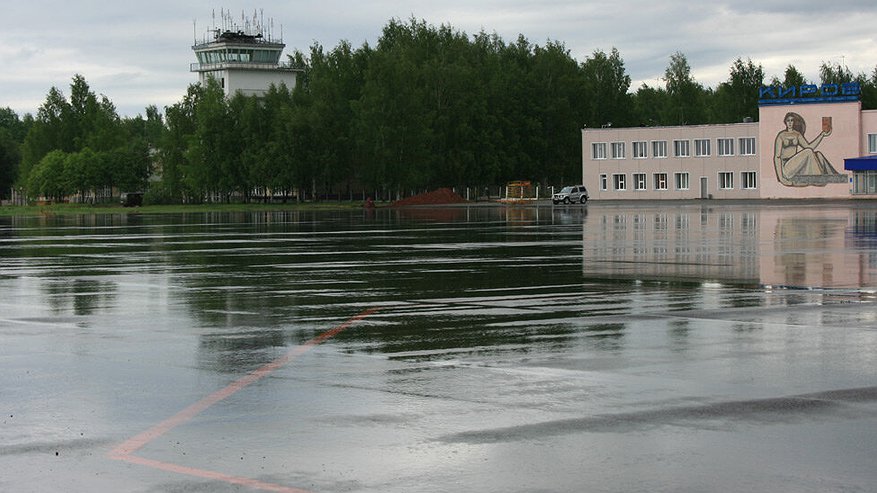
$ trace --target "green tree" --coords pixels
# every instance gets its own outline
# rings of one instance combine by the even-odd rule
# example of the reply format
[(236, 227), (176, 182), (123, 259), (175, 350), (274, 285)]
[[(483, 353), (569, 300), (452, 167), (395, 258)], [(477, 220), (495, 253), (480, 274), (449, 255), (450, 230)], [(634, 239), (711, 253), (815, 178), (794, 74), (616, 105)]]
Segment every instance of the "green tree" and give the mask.
[(780, 86), (788, 88), (794, 87), (798, 87), (807, 83), (807, 81), (803, 74), (793, 65), (790, 65), (785, 69), (783, 79), (781, 80), (776, 77), (772, 78), (771, 85), (776, 86)]
[(497, 101), (494, 109), (497, 121), (500, 141), (496, 147), (500, 160), (500, 165), (497, 175), (498, 182), (527, 178), (527, 173), (532, 172), (533, 150), (538, 146), (533, 142), (536, 136), (541, 135), (541, 123), (536, 115), (532, 84), (533, 47), (524, 35), (519, 35), (516, 42), (508, 44), (499, 43), (496, 81), (489, 90)]
[(840, 84), (853, 82), (855, 78), (851, 71), (846, 67), (839, 64), (832, 65), (824, 61), (820, 66), (819, 70), (820, 78), (822, 84)]
[(166, 108), (165, 116), (166, 124), (157, 145), (155, 172), (159, 179), (150, 189), (150, 193), (147, 197), (154, 202), (163, 203), (175, 203), (201, 200), (203, 194), (194, 192), (202, 188), (195, 178), (189, 178), (187, 174), (195, 172), (195, 168), (190, 161), (189, 147), (195, 138), (197, 125), (195, 113), (205, 90), (198, 84), (188, 86), (186, 94), (180, 102)]
[(78, 193), (83, 199), (88, 191), (96, 189), (99, 182), (100, 166), (97, 155), (94, 151), (87, 147), (80, 151), (71, 153), (66, 153), (63, 166), (63, 173), (55, 178), (61, 180), (63, 189), (71, 192)]
[[(535, 116), (540, 123), (540, 134), (535, 137), (537, 146), (534, 150), (533, 163), (535, 167), (522, 177), (542, 182), (578, 180), (581, 174), (581, 134), (582, 120), (580, 112), (576, 111), (576, 105), (586, 97), (586, 90), (580, 66), (570, 55), (569, 51), (561, 43), (549, 42), (544, 47), (540, 46), (535, 47), (533, 57), (532, 85), (536, 104)], [(626, 112), (626, 101), (622, 97), (618, 101), (623, 108), (615, 108), (616, 116)]]
[[(59, 182), (53, 190), (66, 189), (73, 185), (72, 191), (81, 193), (101, 187), (110, 187), (113, 180), (100, 178), (110, 176), (111, 172), (97, 173), (94, 168), (101, 160), (101, 155), (128, 146), (132, 139), (142, 137), (129, 132), (131, 124), (120, 119), (112, 102), (104, 96), (98, 97), (92, 92), (83, 76), (78, 74), (73, 77), (69, 102), (59, 89), (52, 87), (29, 129), (21, 148), (22, 162), (18, 179), (23, 183), (38, 183), (42, 188), (38, 191), (45, 196), (50, 187), (46, 180)], [(43, 174), (39, 179), (31, 180), (29, 175), (38, 163), (42, 163), (43, 157), (56, 150), (68, 155), (71, 166), (67, 173), (69, 180), (67, 185), (62, 184), (63, 179), (61, 173), (54, 177)], [(56, 161), (50, 161), (49, 165), (56, 166)]]
[(290, 89), (285, 86), (271, 87), (264, 98), (264, 107), (266, 111), (264, 118), (268, 125), (269, 137), (254, 171), (262, 179), (254, 181), (266, 187), (273, 193), (280, 193), (284, 198), (284, 203), (299, 184), (298, 175), (298, 170), (300, 159), (296, 152), (294, 142), (297, 134), (289, 129), (297, 123), (298, 116), (294, 115), (293, 104), (293, 95)]
[(20, 146), (26, 132), (25, 125), (14, 111), (9, 108), (0, 108), (0, 199), (8, 199), (13, 185), (16, 181), (18, 175), (20, 159)]
[(617, 49), (613, 48), (608, 56), (604, 51), (597, 50), (581, 64), (586, 92), (582, 95), (581, 100), (586, 101), (584, 125), (593, 128), (599, 128), (603, 125), (610, 123), (617, 126), (626, 126), (636, 123), (633, 119), (633, 101), (629, 92), (631, 80), (624, 67), (624, 63)]
[(470, 62), (472, 66), (469, 76), (474, 89), (470, 94), (470, 100), (477, 103), (472, 105), (473, 119), (471, 126), (473, 132), (470, 151), (472, 158), (471, 166), (467, 167), (463, 179), (466, 184), (476, 185), (479, 189), (496, 183), (502, 178), (501, 173), (506, 158), (504, 154), (502, 135), (503, 129), (501, 122), (504, 118), (504, 107), (507, 103), (507, 94), (503, 92), (506, 80), (503, 76), (500, 56), (504, 46), (501, 39), (495, 34), (488, 34), (482, 31), (473, 37), (471, 44)]
[(361, 98), (365, 69), (370, 51), (367, 46), (355, 52), (347, 41), (343, 41), (327, 54), (319, 44), (314, 44), (311, 49), (309, 73), (310, 84), (307, 88), (307, 99), (299, 92), (299, 102), (307, 108), (301, 116), (305, 118), (314, 138), (309, 167), (312, 171), (313, 179), (319, 182), (322, 188), (327, 190), (338, 184), (346, 183), (349, 188), (351, 179), (361, 163), (357, 150), (354, 133), (354, 102)]
[(215, 79), (209, 78), (196, 107), (194, 132), (188, 146), (185, 177), (188, 186), (200, 196), (207, 194), (220, 196), (223, 201), (229, 201), (232, 193), (240, 182), (238, 174), (239, 170), (234, 168), (239, 164), (240, 144), (233, 132), (235, 123), (223, 90)]
[(686, 57), (679, 51), (670, 56), (670, 63), (665, 71), (665, 80), (669, 103), (664, 121), (672, 125), (700, 124), (706, 122), (705, 100), (707, 93), (701, 84), (696, 81), (691, 74), (691, 69)]
[(99, 185), (118, 188), (121, 192), (141, 192), (146, 190), (151, 169), (149, 145), (145, 138), (134, 138), (125, 146), (116, 148), (110, 151), (101, 152), (98, 156), (99, 160), (100, 178)]
[(66, 164), (69, 154), (59, 150), (53, 150), (46, 154), (33, 168), (27, 178), (27, 189), (32, 197), (42, 196), (48, 199), (59, 201), (71, 192), (64, 177)]
[(165, 126), (163, 116), (155, 105), (150, 105), (145, 109), (146, 117), (143, 130), (143, 134), (150, 147), (157, 147), (161, 141), (165, 130)]
[(30, 171), (45, 155), (54, 150), (60, 150), (66, 152), (74, 152), (70, 105), (61, 91), (53, 86), (48, 93), (45, 101), (38, 110), (37, 115), (21, 147), (21, 166), (19, 177), (27, 182)]
[(761, 65), (755, 65), (750, 58), (745, 63), (740, 57), (734, 61), (730, 69), (729, 79), (718, 86), (715, 95), (713, 107), (713, 112), (716, 122), (726, 123), (739, 122), (748, 117), (757, 120), (758, 116), (758, 90), (764, 83), (764, 71)]
[(665, 120), (670, 103), (670, 99), (666, 89), (659, 87), (653, 87), (642, 84), (633, 96), (633, 105), (635, 118), (641, 126), (655, 126), (669, 124)]
[(0, 128), (0, 199), (8, 199), (13, 185), (16, 180), (20, 158), (19, 151), (19, 145), (12, 137), (10, 131), (4, 128)]
[(407, 25), (393, 19), (384, 29), (364, 76), (362, 96), (356, 108), (358, 144), (371, 163), (363, 177), (367, 184), (393, 192), (404, 189), (424, 187), (431, 183), (433, 128), (432, 123), (435, 117), (427, 104), (428, 88), (423, 76), (422, 65), (426, 63), (417, 53), (423, 54), (423, 47), (414, 45), (415, 32), (424, 29), (424, 24), (413, 20)]
[(856, 78), (860, 85), (862, 93), (861, 98), (863, 109), (877, 109), (877, 68), (876, 66), (869, 76), (867, 76), (863, 73)]

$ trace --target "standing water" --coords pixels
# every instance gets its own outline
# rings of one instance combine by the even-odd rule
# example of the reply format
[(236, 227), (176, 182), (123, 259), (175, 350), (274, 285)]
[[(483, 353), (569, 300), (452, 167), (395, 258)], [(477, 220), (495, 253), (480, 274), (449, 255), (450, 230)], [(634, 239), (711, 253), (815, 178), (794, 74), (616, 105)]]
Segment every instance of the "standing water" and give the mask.
[(638, 204), (553, 207), (460, 207), (149, 215), (98, 215), (0, 218), (0, 471), (0, 491), (133, 491), (478, 491), (482, 492), (583, 491), (869, 491), (877, 481), (872, 462), (877, 445), (877, 206), (861, 203), (740, 205), (707, 202), (669, 206)]

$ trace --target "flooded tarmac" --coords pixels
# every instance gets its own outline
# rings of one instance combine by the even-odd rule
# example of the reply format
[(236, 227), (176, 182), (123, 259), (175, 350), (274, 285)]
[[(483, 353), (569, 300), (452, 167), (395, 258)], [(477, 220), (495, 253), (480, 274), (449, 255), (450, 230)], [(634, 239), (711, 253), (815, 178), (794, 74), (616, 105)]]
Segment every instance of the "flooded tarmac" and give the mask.
[(701, 203), (673, 204), (590, 204), (585, 207), (468, 207), (163, 215), (111, 215), (0, 218), (0, 492), (62, 491), (199, 492), (248, 491), (323, 492), (690, 492), (767, 491), (776, 492), (873, 491), (877, 480), (877, 203), (749, 204)]

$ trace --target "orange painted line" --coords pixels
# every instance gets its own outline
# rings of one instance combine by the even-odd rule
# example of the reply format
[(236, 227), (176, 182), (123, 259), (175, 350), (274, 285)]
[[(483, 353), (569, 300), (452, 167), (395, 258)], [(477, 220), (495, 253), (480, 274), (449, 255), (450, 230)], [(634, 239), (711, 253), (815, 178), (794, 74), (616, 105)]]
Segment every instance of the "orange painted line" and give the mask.
[(156, 439), (193, 418), (215, 404), (227, 398), (253, 383), (269, 375), (295, 358), (338, 334), (364, 318), (378, 311), (378, 308), (370, 308), (360, 313), (341, 324), (318, 335), (301, 345), (293, 348), (284, 355), (251, 372), (220, 390), (216, 391), (145, 431), (128, 439), (111, 450), (108, 454), (109, 458), (187, 475), (221, 481), (265, 490), (292, 493), (302, 493), (306, 491), (247, 478), (232, 476), (221, 473), (147, 459), (133, 455), (137, 451)]
[(269, 491), (284, 493), (310, 493), (309, 491), (261, 481), (249, 478), (229, 475), (217, 472), (195, 468), (130, 455), (123, 458), (117, 458), (120, 460), (169, 472), (238, 485)]

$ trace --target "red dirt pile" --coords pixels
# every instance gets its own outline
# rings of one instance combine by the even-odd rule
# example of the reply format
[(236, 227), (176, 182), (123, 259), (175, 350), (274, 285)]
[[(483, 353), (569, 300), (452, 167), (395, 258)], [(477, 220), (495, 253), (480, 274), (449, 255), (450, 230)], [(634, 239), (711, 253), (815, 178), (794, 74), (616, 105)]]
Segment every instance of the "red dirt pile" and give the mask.
[(466, 202), (463, 197), (448, 188), (442, 188), (437, 190), (417, 195), (393, 202), (390, 207), (396, 207), (422, 205), (431, 205), (454, 204)]

